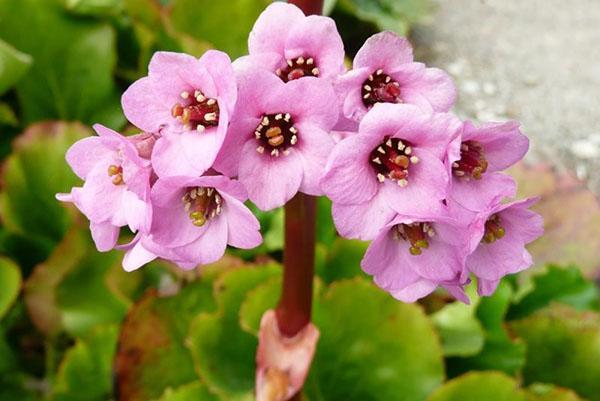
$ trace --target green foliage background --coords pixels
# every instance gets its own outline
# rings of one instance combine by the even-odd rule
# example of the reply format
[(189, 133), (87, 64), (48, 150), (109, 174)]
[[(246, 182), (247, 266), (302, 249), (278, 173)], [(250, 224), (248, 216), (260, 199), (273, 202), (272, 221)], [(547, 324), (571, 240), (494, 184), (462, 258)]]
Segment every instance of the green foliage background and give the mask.
[[(160, 261), (133, 273), (122, 272), (119, 252), (97, 253), (84, 220), (77, 212), (56, 202), (53, 195), (79, 183), (64, 161), (64, 152), (74, 141), (91, 134), (88, 125), (98, 122), (130, 133), (119, 106), (120, 93), (134, 80), (144, 75), (149, 58), (155, 50), (183, 51), (197, 55), (214, 46), (236, 57), (245, 53), (247, 33), (268, 0), (0, 0), (0, 156), (2, 160), (0, 211), (0, 401), (121, 401), (252, 400), (257, 327), (263, 311), (274, 306), (280, 290), (283, 212), (258, 213), (266, 243), (252, 251), (231, 250), (222, 261), (199, 272), (184, 273)], [(598, 286), (588, 279), (591, 270), (570, 266), (538, 266), (534, 273), (506, 279), (493, 297), (479, 299), (471, 287), (472, 305), (458, 304), (439, 292), (414, 305), (401, 304), (372, 285), (358, 266), (367, 244), (338, 238), (331, 222), (329, 201), (320, 199), (314, 319), (322, 335), (304, 395), (307, 400), (466, 401), (553, 401), (600, 400), (600, 327)], [(385, 28), (404, 34), (431, 10), (428, 2), (417, 0), (327, 0), (326, 11), (336, 19), (350, 56), (371, 33)], [(532, 246), (557, 249), (564, 241), (546, 240)]]

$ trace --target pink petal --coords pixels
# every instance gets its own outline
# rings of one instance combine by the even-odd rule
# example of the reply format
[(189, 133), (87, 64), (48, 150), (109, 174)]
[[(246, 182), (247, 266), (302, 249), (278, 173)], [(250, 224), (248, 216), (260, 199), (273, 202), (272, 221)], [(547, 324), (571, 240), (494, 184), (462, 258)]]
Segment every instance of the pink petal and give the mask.
[(345, 70), (344, 63), (345, 52), (342, 40), (337, 30), (335, 23), (331, 18), (322, 16), (312, 15), (303, 19), (294, 25), (289, 27), (289, 32), (285, 44), (285, 55), (286, 59), (293, 59), (301, 56), (314, 58), (315, 64), (319, 69), (319, 77), (330, 79), (334, 78)]
[(95, 223), (91, 222), (90, 227), (91, 234), (97, 248), (101, 252), (106, 252), (114, 248), (117, 242), (119, 234), (119, 227), (115, 226), (108, 222)]
[(400, 64), (413, 62), (413, 53), (412, 48), (407, 39), (399, 36), (389, 31), (385, 31), (371, 36), (358, 51), (354, 59), (353, 68), (370, 67), (374, 71), (381, 68), (385, 71), (391, 71)]
[(267, 154), (261, 154), (256, 151), (257, 144), (255, 140), (251, 139), (244, 144), (240, 160), (239, 177), (240, 182), (246, 186), (250, 200), (256, 204), (261, 210), (268, 211), (282, 206), (297, 193), (302, 181), (303, 173), (302, 161), (298, 152), (292, 149), (288, 156), (273, 157)]
[(311, 195), (319, 196), (323, 194), (320, 184), (321, 178), (323, 177), (326, 163), (334, 144), (332, 137), (326, 132), (322, 130), (318, 127), (310, 124), (298, 124), (298, 131), (299, 141), (295, 148), (299, 149), (304, 173), (300, 188), (301, 192)]
[(492, 243), (481, 243), (477, 248), (467, 259), (467, 268), (478, 277), (488, 280), (498, 280), (508, 273), (519, 271), (525, 269), (531, 265), (530, 260), (526, 260), (523, 253), (524, 249), (524, 245), (522, 241), (519, 237), (508, 232), (504, 237)]
[(218, 93), (214, 80), (209, 74), (207, 70), (200, 64), (198, 59), (190, 55), (182, 53), (160, 51), (155, 53), (150, 61), (148, 69), (148, 75), (154, 78), (157, 85), (155, 87), (161, 93), (172, 97), (178, 99), (182, 90), (199, 89), (208, 97), (217, 97)]
[(214, 163), (214, 168), (218, 171), (230, 177), (235, 177), (238, 175), (240, 158), (244, 144), (253, 137), (254, 133), (260, 122), (260, 117), (254, 117), (236, 118), (231, 123), (224, 141)]
[(502, 123), (488, 123), (484, 124), (479, 127), (475, 127), (471, 122), (466, 122), (464, 128), (463, 141), (470, 140), (474, 140), (480, 142), (484, 145), (485, 156), (488, 162), (488, 171), (499, 171), (504, 170), (523, 158), (527, 152), (529, 147), (529, 139), (521, 133), (518, 122), (514, 121), (509, 121)]
[(342, 236), (346, 238), (366, 240), (370, 240), (376, 237), (381, 229), (385, 226), (396, 216), (396, 212), (391, 208), (383, 195), (378, 193), (370, 200), (361, 204), (347, 205), (343, 205), (339, 203), (333, 203), (332, 210), (333, 219), (338, 232)]
[(202, 265), (212, 263), (218, 261), (223, 255), (227, 246), (228, 234), (227, 218), (222, 214), (212, 219), (207, 223), (205, 232), (194, 241), (186, 245), (173, 249), (174, 253), (178, 256), (180, 261), (193, 262)]
[(401, 301), (408, 303), (412, 303), (428, 295), (434, 291), (437, 286), (437, 284), (425, 279), (422, 279), (406, 287), (396, 290), (389, 290), (390, 294), (395, 298)]
[(257, 54), (267, 52), (275, 52), (283, 55), (284, 52), (285, 40), (291, 28), (300, 22), (304, 19), (304, 13), (297, 7), (293, 5), (280, 2), (273, 2), (264, 10), (258, 18), (249, 36), (248, 44), (249, 54)]
[(96, 165), (104, 160), (110, 160), (113, 154), (113, 150), (106, 148), (99, 137), (94, 136), (90, 137), (84, 138), (74, 143), (69, 149), (66, 154), (66, 161), (80, 179), (85, 179), (88, 174)]
[[(157, 132), (161, 126), (175, 121), (170, 113), (173, 106), (177, 102), (174, 97), (164, 97), (155, 89), (155, 85), (149, 77), (144, 77), (132, 83), (123, 94), (121, 99), (123, 111), (127, 119), (133, 124), (144, 131)], [(178, 86), (180, 92), (185, 90), (182, 85)]]
[(517, 201), (507, 205), (503, 205), (504, 207), (500, 214), (507, 231), (517, 234), (525, 243), (531, 242), (542, 236), (544, 231), (544, 222), (542, 216), (528, 209), (532, 205), (540, 199), (536, 197)]
[(344, 139), (335, 145), (330, 155), (323, 178), (321, 182), (321, 187), (325, 193), (332, 201), (343, 204), (353, 204), (365, 202), (372, 198), (378, 190), (379, 186), (375, 172), (368, 162), (368, 156), (370, 152), (379, 142), (379, 138), (359, 134)]
[(77, 193), (76, 204), (89, 220), (96, 223), (104, 222), (111, 219), (120, 204), (122, 194), (127, 188), (123, 185), (114, 185), (108, 175), (105, 165), (99, 164), (90, 171), (84, 184), (81, 190)]
[(158, 256), (149, 251), (142, 245), (141, 241), (138, 241), (135, 245), (126, 252), (122, 262), (123, 267), (125, 271), (130, 272), (136, 270), (146, 264), (153, 260)]
[(447, 112), (452, 108), (456, 100), (457, 94), (456, 88), (452, 79), (448, 74), (441, 70), (436, 68), (424, 68), (418, 78), (408, 82), (401, 82), (401, 97), (404, 102), (419, 105), (426, 103), (427, 108), (431, 107), (435, 112)]
[(361, 91), (362, 85), (371, 73), (370, 69), (364, 68), (350, 70), (336, 79), (335, 84), (335, 88), (340, 97), (342, 104), (343, 115), (355, 121), (360, 121), (368, 111), (364, 104)]
[(215, 50), (207, 50), (204, 54), (198, 61), (199, 65), (207, 70), (213, 80), (216, 87), (216, 91), (219, 97), (219, 108), (227, 108), (227, 115), (233, 113), (237, 98), (237, 87), (236, 80), (231, 60), (227, 54), (223, 52)]
[(481, 278), (477, 281), (478, 287), (478, 294), (481, 296), (490, 296), (494, 293), (498, 286), (500, 282), (500, 280), (488, 280)]
[(243, 249), (250, 249), (259, 246), (262, 242), (262, 237), (260, 233), (260, 224), (256, 218), (248, 208), (241, 202), (237, 199), (222, 192), (221, 195), (225, 201), (223, 212), (227, 217), (228, 236), (227, 243), (232, 246)]
[(482, 211), (487, 210), (498, 203), (506, 197), (513, 198), (516, 194), (516, 183), (510, 176), (500, 173), (485, 173), (480, 180), (472, 179), (466, 181), (462, 179), (454, 177), (452, 181), (452, 188), (450, 196), (457, 202), (467, 209), (474, 211)]
[(320, 127), (325, 130), (329, 130), (337, 123), (339, 116), (339, 112), (338, 99), (332, 86), (329, 82), (321, 79), (311, 77), (307, 77), (300, 80), (293, 80), (282, 86), (273, 88), (267, 99), (266, 112), (271, 113), (276, 113), (289, 112), (292, 116), (294, 123), (310, 123)]

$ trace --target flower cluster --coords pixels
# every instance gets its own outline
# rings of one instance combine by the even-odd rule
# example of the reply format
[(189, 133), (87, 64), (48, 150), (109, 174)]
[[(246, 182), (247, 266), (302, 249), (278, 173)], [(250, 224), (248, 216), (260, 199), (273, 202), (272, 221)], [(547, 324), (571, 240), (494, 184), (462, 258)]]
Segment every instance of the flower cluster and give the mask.
[[(480, 294), (491, 294), (501, 277), (532, 265), (524, 246), (542, 234), (542, 218), (527, 209), (535, 200), (505, 202), (516, 193), (514, 180), (500, 172), (524, 157), (529, 143), (515, 122), (474, 125), (448, 113), (457, 98), (453, 82), (445, 72), (414, 61), (409, 42), (388, 31), (370, 37), (358, 52), (350, 70), (345, 69), (343, 44), (332, 18), (305, 15), (296, 6), (274, 1), (258, 18), (248, 40), (249, 54), (232, 62), (226, 54), (212, 49), (198, 59), (186, 54), (157, 52), (150, 62), (147, 76), (133, 83), (121, 97), (125, 117), (142, 132), (134, 136), (123, 136), (103, 126), (95, 126), (98, 136), (79, 140), (68, 152), (67, 161), (85, 184), (57, 197), (73, 203), (89, 218), (92, 235), (99, 250), (125, 249), (124, 268), (131, 271), (160, 256), (186, 269), (218, 260), (229, 246), (252, 249), (262, 242), (259, 223), (244, 203), (248, 199), (265, 212), (282, 206), (299, 192), (332, 199), (334, 223), (341, 236), (372, 241), (361, 267), (374, 278), (376, 284), (402, 301), (415, 301), (441, 285), (459, 299), (466, 300), (463, 289), (472, 275), (477, 276)], [(136, 235), (131, 242), (117, 246), (120, 228), (127, 225)]]

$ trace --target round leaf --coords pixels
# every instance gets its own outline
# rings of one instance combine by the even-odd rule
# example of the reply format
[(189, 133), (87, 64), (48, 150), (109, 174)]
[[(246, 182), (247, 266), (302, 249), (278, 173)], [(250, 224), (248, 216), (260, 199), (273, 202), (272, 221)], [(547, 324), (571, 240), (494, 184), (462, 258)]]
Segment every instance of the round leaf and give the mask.
[(0, 321), (13, 303), (18, 295), (21, 285), (21, 276), (19, 267), (9, 259), (0, 256)]
[(525, 395), (523, 391), (519, 389), (517, 384), (514, 379), (502, 373), (496, 372), (475, 372), (461, 376), (446, 383), (432, 394), (427, 401), (525, 401)]

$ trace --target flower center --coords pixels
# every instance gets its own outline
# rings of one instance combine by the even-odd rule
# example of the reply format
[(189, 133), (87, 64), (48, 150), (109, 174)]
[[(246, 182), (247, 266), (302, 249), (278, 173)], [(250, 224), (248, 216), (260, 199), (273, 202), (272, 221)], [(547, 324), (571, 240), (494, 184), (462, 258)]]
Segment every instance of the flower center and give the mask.
[(485, 230), (484, 235), (481, 242), (489, 244), (494, 242), (502, 238), (506, 234), (505, 229), (501, 225), (501, 220), (499, 215), (495, 214), (488, 218), (485, 224)]
[(408, 184), (409, 168), (411, 164), (417, 164), (420, 159), (416, 156), (412, 155), (412, 148), (410, 143), (397, 138), (392, 138), (386, 137), (383, 143), (370, 152), (369, 159), (370, 163), (376, 172), (376, 176), (379, 182), (383, 183), (386, 178), (396, 182), (399, 186), (404, 187)]
[(222, 199), (221, 197), (214, 188), (194, 187), (187, 190), (182, 199), (184, 205), (185, 211), (189, 213), (189, 218), (195, 226), (202, 227), (208, 221), (219, 215), (222, 211)]
[(471, 178), (477, 179), (481, 179), (482, 175), (487, 169), (488, 163), (485, 157), (482, 145), (475, 141), (468, 140), (461, 144), (460, 159), (452, 164), (452, 169), (454, 176), (463, 178), (467, 180)]
[(363, 104), (368, 108), (377, 103), (402, 103), (400, 87), (400, 84), (388, 75), (384, 73), (382, 69), (379, 69), (369, 76), (367, 80), (364, 81), (361, 90)]
[(413, 255), (420, 255), (423, 249), (427, 249), (429, 246), (429, 238), (435, 236), (435, 231), (430, 223), (422, 222), (417, 222), (409, 224), (399, 224), (393, 227), (393, 235), (395, 239), (399, 241), (402, 240), (410, 242), (409, 252)]
[(183, 124), (184, 129), (189, 130), (196, 130), (199, 132), (203, 132), (207, 126), (217, 126), (219, 121), (219, 107), (216, 99), (205, 97), (203, 93), (199, 90), (195, 90), (193, 93), (186, 91), (181, 92), (180, 96), (185, 104), (177, 103), (173, 106), (171, 112), (173, 117)]
[(305, 76), (309, 76), (318, 77), (320, 73), (319, 68), (315, 66), (314, 58), (310, 57), (305, 59), (305, 58), (301, 56), (294, 59), (287, 60), (287, 65), (284, 67), (276, 70), (276, 74), (285, 82), (297, 79)]
[(120, 185), (125, 184), (123, 177), (123, 170), (122, 166), (112, 165), (111, 164), (108, 168), (108, 176), (113, 178), (112, 179), (112, 183), (115, 185)]
[(254, 133), (258, 144), (256, 151), (261, 154), (266, 153), (278, 158), (282, 154), (287, 156), (289, 153), (289, 148), (297, 144), (298, 140), (298, 131), (294, 126), (290, 113), (273, 114), (263, 115), (260, 123), (256, 128)]

